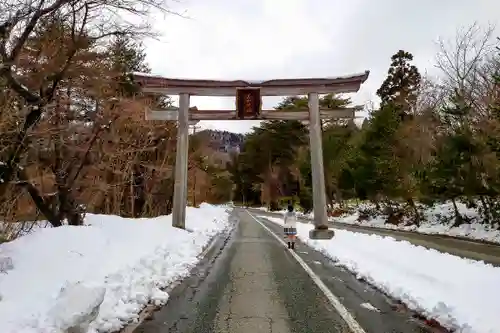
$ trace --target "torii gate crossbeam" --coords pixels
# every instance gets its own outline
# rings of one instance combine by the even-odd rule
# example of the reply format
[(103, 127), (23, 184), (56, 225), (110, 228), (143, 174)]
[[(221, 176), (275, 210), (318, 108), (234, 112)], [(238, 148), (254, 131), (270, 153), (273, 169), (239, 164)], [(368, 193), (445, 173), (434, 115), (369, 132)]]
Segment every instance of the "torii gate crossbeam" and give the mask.
[[(134, 79), (142, 86), (142, 92), (149, 94), (179, 95), (179, 109), (157, 111), (146, 108), (146, 119), (155, 120), (173, 120), (178, 122), (178, 133), (175, 172), (175, 178), (172, 226), (185, 228), (185, 215), (187, 200), (187, 177), (189, 126), (190, 121), (205, 120), (255, 120), (276, 119), (309, 121), (310, 137), (311, 164), (313, 188), (314, 229), (309, 233), (310, 239), (331, 239), (334, 235), (334, 231), (328, 228), (328, 223), (321, 134), (321, 119), (342, 118), (354, 118), (354, 112), (357, 108), (350, 108), (334, 110), (319, 110), (319, 94), (357, 92), (362, 84), (366, 81), (369, 75), (369, 70), (363, 73), (340, 77), (326, 78), (283, 79), (261, 81), (229, 80), (201, 80), (168, 78), (141, 73), (134, 73)], [(295, 96), (297, 95), (308, 95), (309, 101), (309, 111), (300, 111), (261, 110), (262, 96)], [(204, 110), (190, 109), (190, 95), (215, 96), (236, 96), (236, 110)]]

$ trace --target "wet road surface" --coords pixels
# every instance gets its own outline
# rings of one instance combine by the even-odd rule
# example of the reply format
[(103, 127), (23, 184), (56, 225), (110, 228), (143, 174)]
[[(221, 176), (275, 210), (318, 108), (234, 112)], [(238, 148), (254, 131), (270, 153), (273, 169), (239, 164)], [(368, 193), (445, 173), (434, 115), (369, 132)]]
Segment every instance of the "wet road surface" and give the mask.
[[(282, 236), (281, 227), (263, 219), (258, 219), (265, 227), (258, 222), (245, 210), (235, 209), (232, 217), (238, 220), (230, 237), (221, 239), (195, 270), (192, 275), (173, 290), (167, 304), (135, 329), (133, 333), (165, 333), (169, 332), (238, 333), (317, 333), (354, 332), (330, 300), (286, 247), (271, 235), (270, 231)], [(361, 329), (358, 333), (421, 332), (433, 332), (408, 312), (396, 310), (396, 303), (343, 269), (334, 265), (321, 254), (298, 242), (295, 252), (311, 270), (313, 275), (323, 283), (336, 297)]]
[[(402, 241), (407, 241), (413, 244), (418, 245), (437, 250), (441, 252), (452, 254), (463, 258), (467, 258), (477, 260), (481, 260), (494, 266), (500, 267), (500, 245), (465, 239), (461, 238), (457, 238), (441, 235), (429, 235), (412, 232), (361, 226), (335, 222), (331, 222), (330, 227), (338, 229), (368, 234), (376, 234), (382, 236), (389, 236)], [(272, 212), (267, 212), (257, 209), (248, 209), (252, 214), (262, 216), (283, 217), (282, 213)], [(310, 220), (302, 219), (303, 222), (310, 223)]]

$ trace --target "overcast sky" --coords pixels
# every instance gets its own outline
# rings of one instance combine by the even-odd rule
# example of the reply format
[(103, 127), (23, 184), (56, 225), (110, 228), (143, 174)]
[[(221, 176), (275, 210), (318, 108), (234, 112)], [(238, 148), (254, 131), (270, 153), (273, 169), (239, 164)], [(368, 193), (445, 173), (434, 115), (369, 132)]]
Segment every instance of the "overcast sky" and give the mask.
[[(351, 96), (356, 104), (365, 104), (377, 99), (375, 93), (386, 75), (391, 55), (402, 49), (413, 53), (417, 65), (422, 72), (428, 71), (432, 74), (438, 38), (453, 39), (458, 28), (470, 26), (475, 21), (484, 26), (491, 24), (500, 25), (500, 0), (272, 0), (179, 0), (171, 6), (174, 10), (182, 11), (189, 19), (172, 16), (155, 17), (155, 29), (163, 34), (159, 39), (146, 41), (147, 59), (154, 73), (166, 76), (187, 78), (258, 79), (335, 76), (362, 72), (370, 69), (370, 77), (358, 93)], [(234, 109), (234, 98), (191, 97), (191, 106), (208, 109)], [(245, 121), (227, 121), (223, 122), (201, 122), (202, 127), (223, 129), (235, 132), (248, 132), (255, 122)], [(281, 98), (264, 98), (264, 108), (275, 107)]]

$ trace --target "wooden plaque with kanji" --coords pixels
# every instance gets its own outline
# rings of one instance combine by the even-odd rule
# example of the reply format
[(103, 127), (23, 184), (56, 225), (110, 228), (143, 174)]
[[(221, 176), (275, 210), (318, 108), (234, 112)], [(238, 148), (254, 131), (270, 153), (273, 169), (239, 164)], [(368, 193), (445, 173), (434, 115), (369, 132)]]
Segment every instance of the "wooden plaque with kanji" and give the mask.
[(256, 119), (260, 116), (261, 106), (261, 97), (259, 88), (238, 88), (236, 96), (236, 103), (237, 115), (239, 119)]

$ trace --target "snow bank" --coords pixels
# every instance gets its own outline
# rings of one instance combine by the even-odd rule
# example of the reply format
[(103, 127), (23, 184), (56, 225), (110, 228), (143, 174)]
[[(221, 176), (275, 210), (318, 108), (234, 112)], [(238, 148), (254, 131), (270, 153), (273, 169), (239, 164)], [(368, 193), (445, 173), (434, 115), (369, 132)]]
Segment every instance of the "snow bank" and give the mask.
[[(397, 225), (386, 223), (386, 216), (377, 216), (367, 220), (359, 221), (360, 211), (364, 209), (372, 209), (375, 207), (370, 204), (361, 204), (350, 214), (345, 214), (339, 217), (330, 218), (331, 221), (343, 223), (354, 224), (364, 226), (400, 230), (410, 231), (427, 234), (437, 234), (457, 237), (458, 236), (478, 240), (482, 240), (496, 243), (500, 243), (500, 230), (485, 224), (479, 223), (480, 217), (476, 209), (469, 208), (463, 203), (457, 202), (458, 209), (462, 216), (466, 217), (473, 222), (464, 224), (459, 227), (453, 227), (453, 220), (454, 212), (452, 202), (440, 204), (430, 207), (426, 207), (422, 209), (423, 215), (423, 220), (420, 226), (412, 225)], [(306, 218), (312, 218), (312, 214), (304, 215), (300, 215)]]
[(69, 331), (74, 332), (83, 333), (88, 332), (91, 324), (97, 317), (99, 313), (100, 307), (104, 301), (106, 290), (104, 287), (90, 287), (86, 286), (81, 283), (76, 283), (63, 289), (56, 299), (56, 303), (49, 311), (48, 316), (53, 319), (52, 326), (56, 327), (65, 332)]
[[(189, 232), (171, 227), (171, 215), (150, 219), (129, 219), (113, 216), (87, 214), (85, 223), (89, 226), (75, 227), (69, 226), (42, 229), (8, 243), (0, 244), (0, 259), (8, 263), (0, 275), (0, 333), (54, 333), (72, 325), (87, 325), (90, 319), (90, 332), (103, 332), (117, 330), (136, 318), (139, 311), (149, 302), (160, 304), (167, 301), (169, 295), (160, 289), (180, 278), (188, 275), (190, 270), (198, 261), (197, 257), (213, 236), (229, 226), (228, 215), (225, 208), (203, 204), (198, 208), (187, 208), (186, 228)], [(92, 320), (96, 307), (100, 310)]]
[[(500, 269), (481, 262), (466, 259), (413, 245), (405, 241), (397, 241), (392, 238), (351, 232), (337, 229), (334, 239), (326, 241), (309, 239), (309, 230), (314, 226), (298, 222), (297, 227), (299, 238), (308, 245), (322, 252), (333, 260), (356, 274), (358, 278), (366, 280), (390, 295), (401, 300), (412, 309), (438, 321), (446, 327), (462, 333), (497, 333), (500, 326), (500, 290), (498, 286), (500, 279)], [(283, 224), (282, 219), (259, 216), (279, 224)]]

